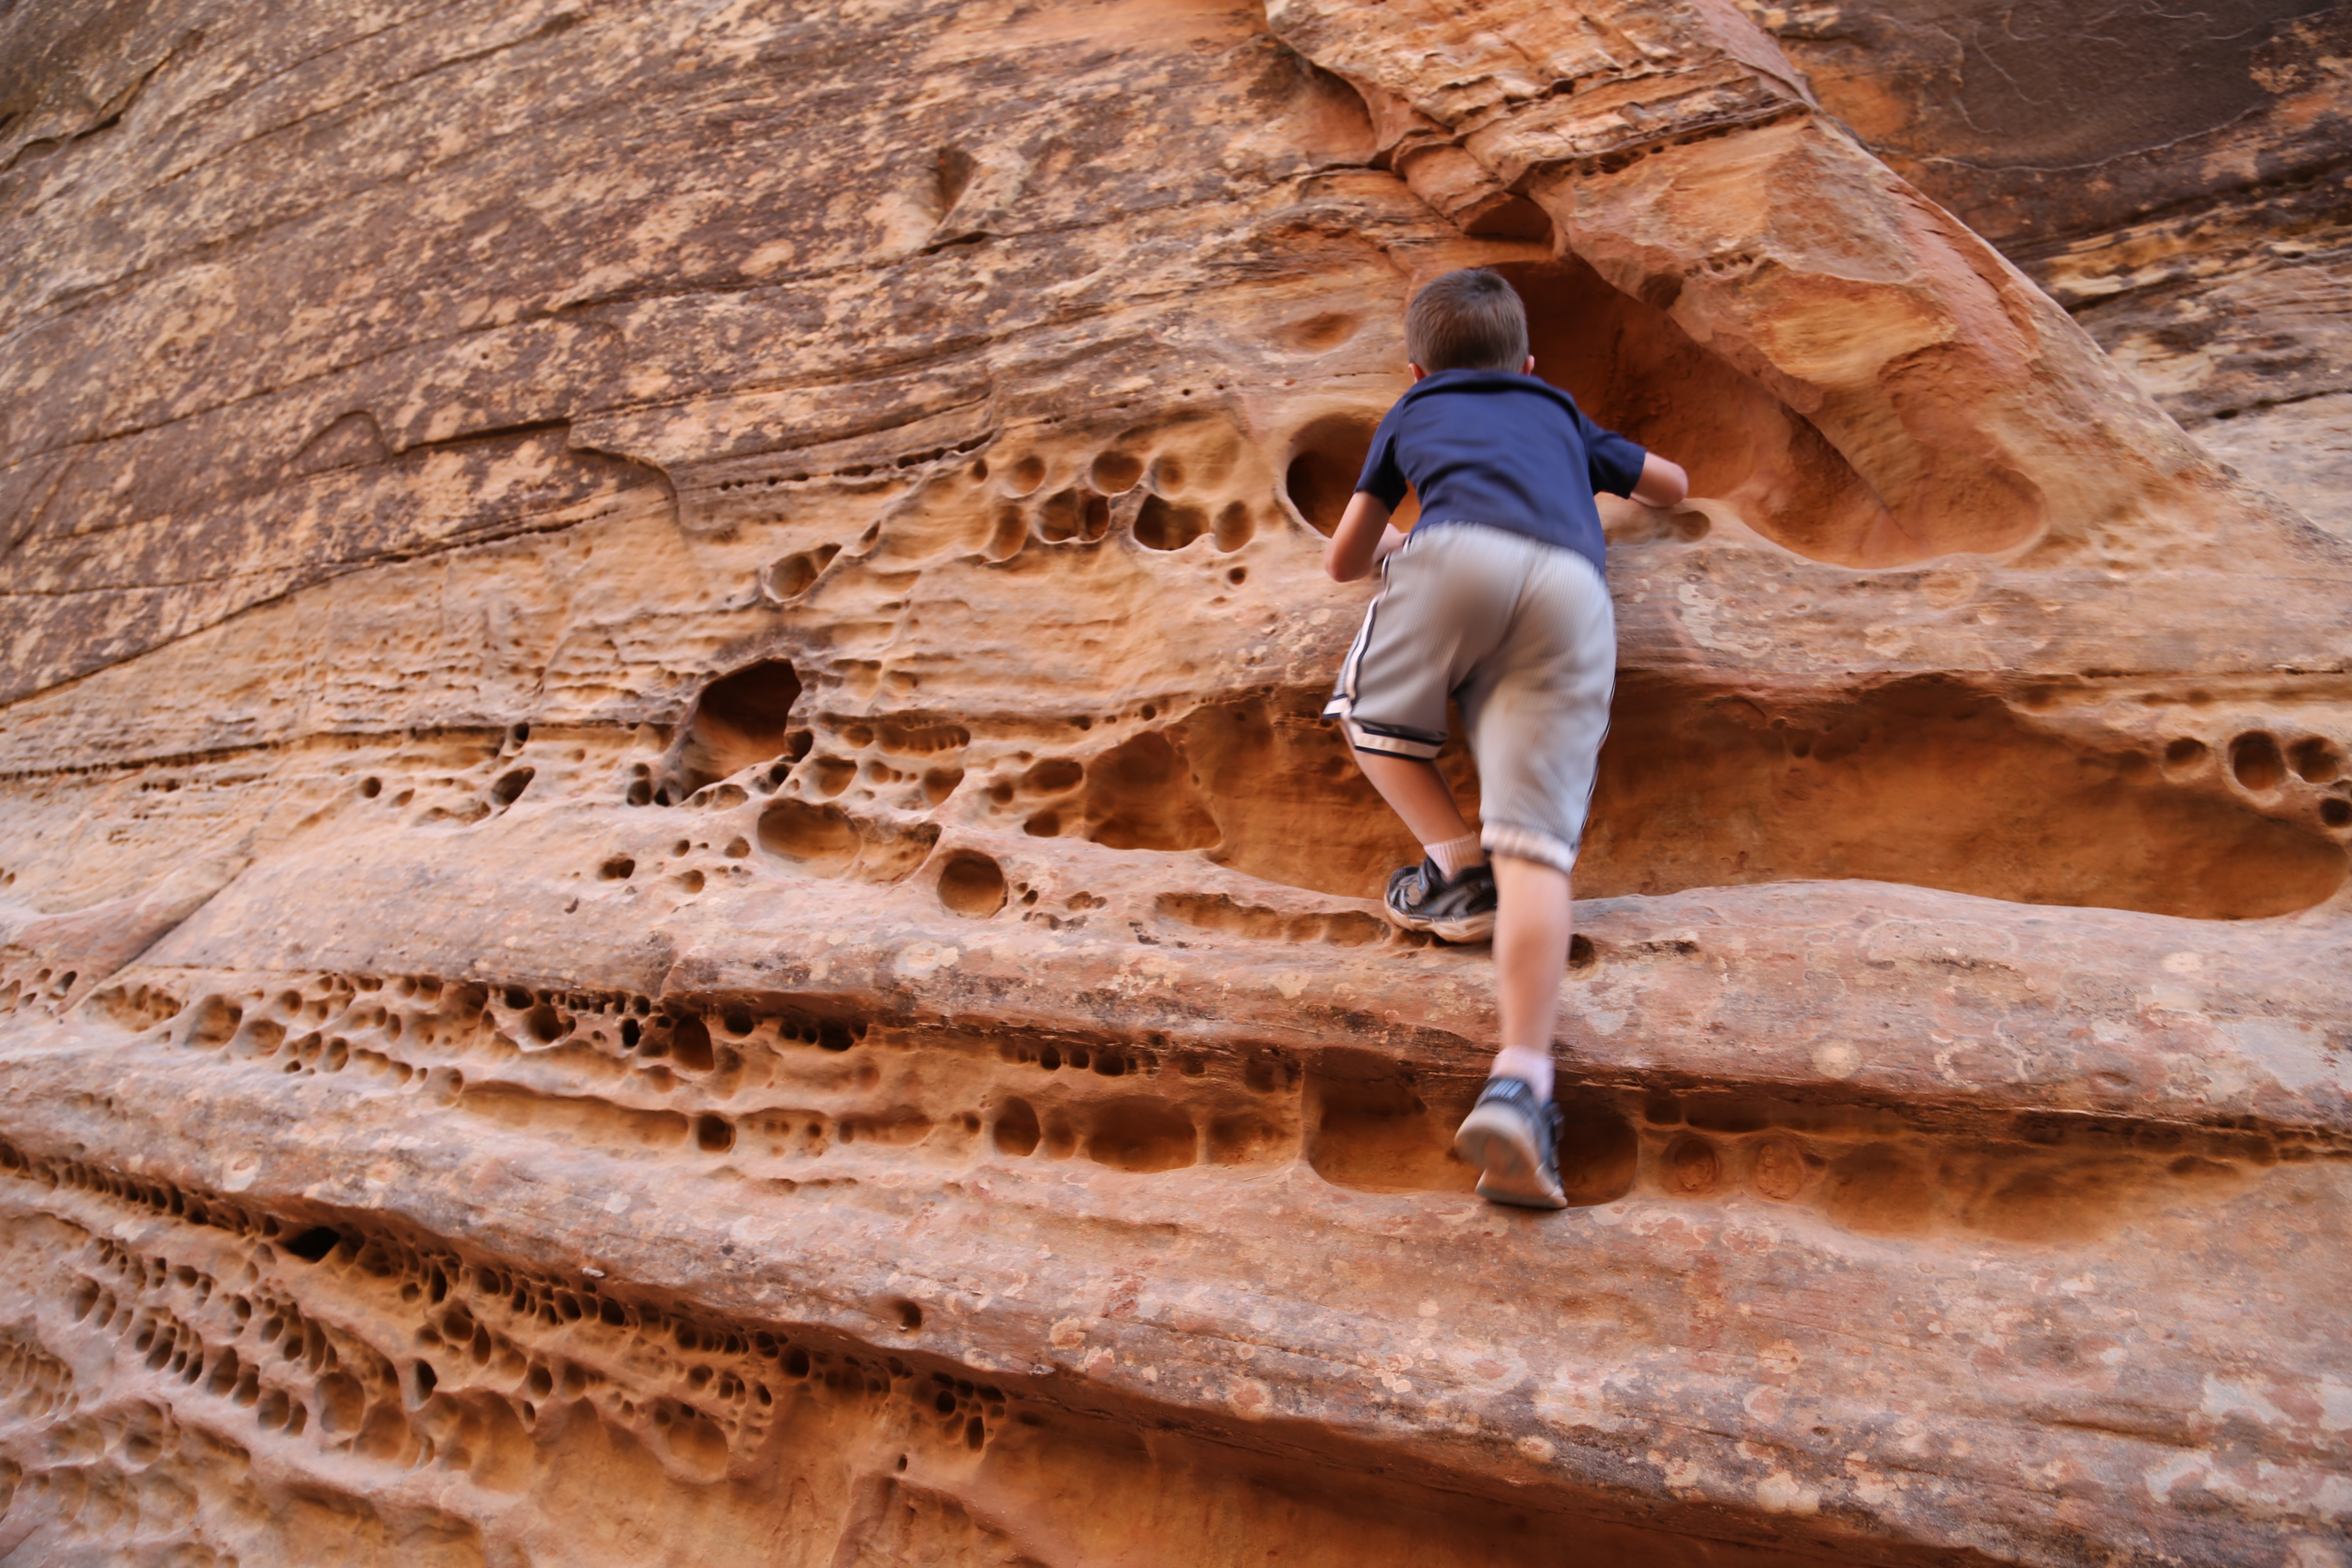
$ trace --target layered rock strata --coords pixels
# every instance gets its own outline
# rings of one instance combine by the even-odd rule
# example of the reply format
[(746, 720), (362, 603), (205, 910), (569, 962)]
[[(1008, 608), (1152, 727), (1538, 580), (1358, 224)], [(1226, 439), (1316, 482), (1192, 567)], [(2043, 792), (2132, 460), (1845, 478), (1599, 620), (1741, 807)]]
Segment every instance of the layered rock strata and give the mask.
[[(1786, 22), (1720, 5), (1441, 7), (402, 7), (344, 15), (175, 4), (0, 15), (4, 590), (8, 597), (0, 854), (0, 1553), (39, 1562), (1594, 1563), (2337, 1563), (2347, 1521), (2347, 1209), (2352, 552), (2197, 445), (2003, 252), (1917, 193), (1902, 139), (1855, 114)], [(1481, 1205), (1444, 1148), (1493, 1039), (1486, 956), (1391, 933), (1368, 896), (1409, 846), (1315, 713), (1364, 600), (1315, 565), (1377, 416), (1403, 384), (1399, 313), (1417, 279), (1467, 263), (1504, 268), (1531, 303), (1540, 368), (1696, 477), (1690, 506), (1611, 512), (1622, 660), (1561, 1034), (1570, 1211), (1533, 1216)]]

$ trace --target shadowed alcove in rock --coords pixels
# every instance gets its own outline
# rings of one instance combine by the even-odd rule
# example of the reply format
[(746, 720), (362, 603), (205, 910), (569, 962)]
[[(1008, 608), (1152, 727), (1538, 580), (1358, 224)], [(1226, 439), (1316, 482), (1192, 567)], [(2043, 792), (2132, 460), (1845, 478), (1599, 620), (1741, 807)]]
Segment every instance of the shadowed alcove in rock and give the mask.
[[(1948, 677), (1906, 679), (1845, 696), (1793, 698), (1705, 689), (1654, 674), (1622, 673), (1577, 879), (1580, 897), (1607, 897), (1786, 880), (1858, 879), (1912, 884), (2018, 902), (2115, 908), (2200, 919), (2261, 919), (2316, 906), (2343, 885), (2347, 859), (2325, 823), (2268, 816), (2214, 779), (2184, 784), (2145, 751), (2089, 749), (2021, 715), (1997, 696)], [(1315, 690), (1267, 690), (1211, 704), (1082, 761), (1059, 817), (1112, 849), (1198, 850), (1244, 874), (1326, 893), (1375, 898), (1389, 870), (1418, 855), (1417, 846), (1362, 778)], [(1475, 768), (1458, 737), (1439, 760), (1475, 824), (1478, 794)]]
[(1527, 306), (1537, 374), (1570, 394), (1589, 416), (1688, 469), (1693, 495), (1727, 501), (1758, 531), (1801, 555), (1836, 564), (1881, 566), (1933, 557), (1956, 546), (1903, 534), (1879, 498), (1817, 427), (1759, 384), (1696, 341), (1664, 310), (1618, 290), (1582, 259), (1571, 256), (1553, 261), (1499, 264), (1493, 268), (1512, 282)]

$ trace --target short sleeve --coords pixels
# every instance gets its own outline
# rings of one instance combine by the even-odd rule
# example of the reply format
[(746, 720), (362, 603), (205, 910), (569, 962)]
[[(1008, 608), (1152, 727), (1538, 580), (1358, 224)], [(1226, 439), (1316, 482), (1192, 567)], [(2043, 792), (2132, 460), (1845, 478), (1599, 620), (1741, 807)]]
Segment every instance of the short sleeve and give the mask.
[(1357, 491), (1370, 493), (1392, 512), (1402, 501), (1408, 490), (1408, 480), (1396, 461), (1396, 442), (1398, 417), (1402, 403), (1391, 408), (1377, 428), (1361, 473), (1355, 486)]
[(1597, 425), (1578, 410), (1587, 457), (1591, 488), (1595, 492), (1628, 497), (1641, 479), (1648, 453), (1644, 447), (1624, 437)]

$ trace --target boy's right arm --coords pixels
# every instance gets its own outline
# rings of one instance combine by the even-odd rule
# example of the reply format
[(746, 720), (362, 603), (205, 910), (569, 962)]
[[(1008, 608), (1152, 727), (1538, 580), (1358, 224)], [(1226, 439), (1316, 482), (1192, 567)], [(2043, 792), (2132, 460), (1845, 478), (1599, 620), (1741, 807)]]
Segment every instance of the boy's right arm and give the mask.
[(1375, 563), (1403, 544), (1404, 536), (1387, 526), (1392, 510), (1370, 492), (1355, 491), (1325, 549), (1323, 563), (1328, 574), (1336, 582), (1350, 582), (1365, 576)]

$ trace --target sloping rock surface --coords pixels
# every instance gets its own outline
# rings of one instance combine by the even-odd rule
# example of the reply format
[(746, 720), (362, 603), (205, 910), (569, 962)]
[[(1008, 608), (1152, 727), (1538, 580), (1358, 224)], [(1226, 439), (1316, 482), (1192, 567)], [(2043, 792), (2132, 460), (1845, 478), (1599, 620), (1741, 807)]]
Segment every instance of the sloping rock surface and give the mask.
[[(2336, 12), (2293, 6), (2148, 18), (1928, 5), (1167, 4), (295, 6), (23, 1), (0, 14), (0, 1561), (100, 1563), (2342, 1563), (2351, 1508), (2352, 565), (2326, 454), (2344, 445), (2328, 241), (2344, 140)], [(1483, 1205), (1445, 1147), (1493, 1045), (1487, 955), (1392, 933), (1370, 896), (1410, 846), (1316, 714), (1365, 600), (1316, 567), (1378, 416), (1404, 384), (1400, 313), (1416, 282), (1464, 264), (1502, 268), (1530, 302), (1540, 370), (1696, 476), (1687, 507), (1609, 512), (1622, 653), (1560, 1037), (1570, 1211), (1537, 1216)], [(2095, 69), (2158, 84), (2137, 96), (2071, 90)]]

